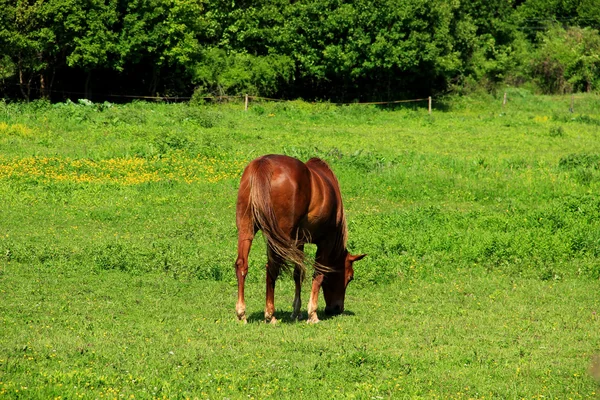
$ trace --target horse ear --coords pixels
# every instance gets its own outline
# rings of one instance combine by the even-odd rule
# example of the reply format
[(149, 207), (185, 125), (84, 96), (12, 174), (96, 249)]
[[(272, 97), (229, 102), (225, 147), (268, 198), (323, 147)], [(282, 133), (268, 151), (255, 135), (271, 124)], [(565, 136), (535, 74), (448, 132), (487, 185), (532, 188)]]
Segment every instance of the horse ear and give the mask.
[(364, 258), (368, 254), (363, 254), (359, 255), (349, 255), (349, 259), (352, 263), (356, 261), (358, 261)]

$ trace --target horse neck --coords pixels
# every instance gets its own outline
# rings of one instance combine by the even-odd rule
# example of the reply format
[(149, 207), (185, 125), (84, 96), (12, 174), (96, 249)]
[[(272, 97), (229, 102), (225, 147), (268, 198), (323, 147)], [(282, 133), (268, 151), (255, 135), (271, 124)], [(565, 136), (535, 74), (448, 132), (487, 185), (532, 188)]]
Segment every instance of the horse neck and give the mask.
[[(347, 227), (339, 183), (335, 175), (327, 163), (318, 158), (312, 158), (305, 163), (311, 172), (312, 180), (317, 179), (318, 185), (325, 185), (321, 189), (325, 194), (331, 188), (336, 195), (337, 206), (335, 218), (335, 223), (336, 229), (333, 234), (334, 238), (330, 252), (330, 256), (336, 258), (341, 257), (346, 255), (347, 235)], [(329, 189), (325, 187), (331, 185)]]

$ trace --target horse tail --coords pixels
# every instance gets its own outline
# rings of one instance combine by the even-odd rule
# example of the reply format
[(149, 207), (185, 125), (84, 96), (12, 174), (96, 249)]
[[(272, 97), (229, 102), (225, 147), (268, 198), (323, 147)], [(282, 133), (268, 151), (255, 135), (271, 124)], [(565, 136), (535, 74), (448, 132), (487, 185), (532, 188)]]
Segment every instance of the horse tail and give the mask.
[(301, 270), (302, 277), (306, 272), (306, 267), (303, 251), (298, 248), (301, 243), (297, 237), (293, 239), (280, 228), (273, 206), (271, 196), (271, 180), (273, 173), (273, 169), (272, 165), (267, 158), (262, 157), (252, 162), (252, 169), (249, 176), (250, 198), (249, 205), (255, 226), (262, 231), (264, 236), (271, 251), (283, 261), (282, 265), (285, 269), (290, 267), (289, 262), (297, 265)]

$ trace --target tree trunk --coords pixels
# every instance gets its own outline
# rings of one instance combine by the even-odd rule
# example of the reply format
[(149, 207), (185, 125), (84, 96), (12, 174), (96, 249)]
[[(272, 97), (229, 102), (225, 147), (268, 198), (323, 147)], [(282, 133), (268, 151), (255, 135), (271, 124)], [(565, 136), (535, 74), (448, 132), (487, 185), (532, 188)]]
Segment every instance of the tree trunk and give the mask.
[(22, 60), (19, 56), (18, 66), (19, 74), (19, 87), (21, 92), (23, 96), (26, 101), (29, 101), (29, 85), (27, 85), (27, 91), (25, 91), (24, 75), (22, 65)]
[(42, 73), (44, 72), (40, 73), (40, 98), (44, 99), (48, 99), (48, 94), (46, 85), (46, 81), (44, 73)]

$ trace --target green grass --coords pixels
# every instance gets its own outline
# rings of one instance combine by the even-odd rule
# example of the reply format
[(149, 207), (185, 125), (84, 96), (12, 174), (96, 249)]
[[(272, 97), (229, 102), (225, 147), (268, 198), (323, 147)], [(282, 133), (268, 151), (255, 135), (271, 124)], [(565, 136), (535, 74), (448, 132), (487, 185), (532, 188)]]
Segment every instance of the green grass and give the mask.
[[(599, 322), (595, 310), (599, 309), (596, 283), (572, 281), (556, 283), (529, 279), (518, 281), (483, 273), (481, 277), (456, 277), (437, 283), (399, 281), (374, 288), (362, 286), (351, 290), (347, 302), (348, 314), (323, 321), (316, 326), (282, 321), (276, 328), (261, 323), (264, 294), (260, 285), (249, 285), (248, 304), (251, 319), (247, 327), (237, 323), (231, 310), (236, 298), (231, 284), (195, 280), (183, 282), (152, 274), (135, 277), (119, 271), (96, 274), (59, 274), (49, 271), (9, 271), (2, 277), (9, 294), (3, 301), (2, 394), (9, 397), (46, 398), (59, 397), (137, 397), (262, 398), (272, 395), (297, 398), (418, 396), (450, 398), (515, 397), (589, 397), (597, 390), (587, 372), (592, 351), (597, 348)], [(284, 317), (290, 315), (293, 290), (289, 280), (279, 286), (278, 299)]]
[[(254, 104), (244, 113), (240, 104), (196, 107), (184, 104), (0, 104), (0, 398), (263, 398), (269, 396), (296, 398), (415, 398), (590, 398), (600, 389), (589, 371), (594, 355), (599, 354), (600, 202), (600, 98), (591, 95), (576, 99), (575, 113), (569, 113), (570, 98), (541, 97), (511, 90), (506, 108), (494, 97), (445, 99), (431, 115), (417, 106), (390, 109), (295, 102)], [(252, 249), (246, 295), (250, 322), (246, 327), (235, 321), (235, 200), (240, 173), (249, 160), (266, 153), (283, 153), (305, 159), (317, 155), (327, 160), (339, 177), (348, 217), (350, 250), (370, 255), (356, 266), (356, 279), (349, 288), (345, 314), (314, 326), (288, 322), (294, 289), (290, 277), (282, 276), (275, 294), (280, 323), (274, 327), (263, 324), (265, 243), (258, 237)], [(304, 312), (309, 287), (303, 285)]]

